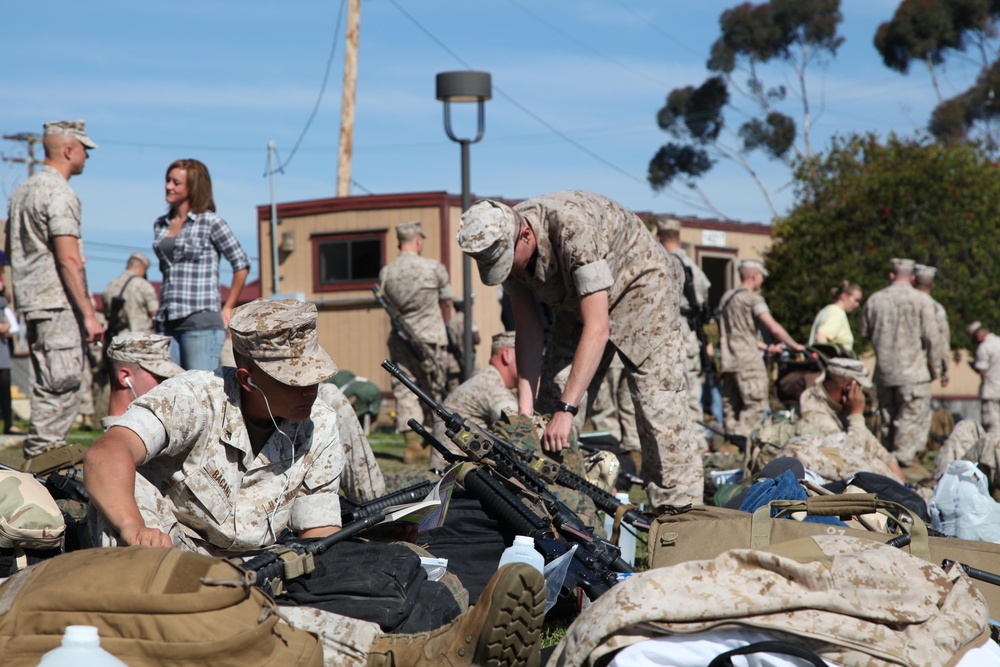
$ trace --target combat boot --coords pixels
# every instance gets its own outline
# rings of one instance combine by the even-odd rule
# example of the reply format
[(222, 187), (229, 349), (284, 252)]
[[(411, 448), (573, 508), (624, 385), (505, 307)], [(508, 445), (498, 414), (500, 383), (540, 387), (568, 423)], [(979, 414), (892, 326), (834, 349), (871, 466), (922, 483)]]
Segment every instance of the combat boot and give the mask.
[(416, 464), (425, 461), (429, 461), (430, 455), (429, 448), (425, 446), (420, 435), (413, 431), (405, 431), (404, 436), (406, 447), (403, 456), (404, 463), (409, 464)]
[(401, 635), (380, 635), (372, 645), (369, 654), (368, 667), (465, 667), (473, 665), (485, 667), (537, 667), (540, 662), (540, 645), (546, 598), (545, 584), (542, 575), (532, 567), (521, 562), (502, 567), (493, 577), (474, 606), (449, 624), (428, 633)]

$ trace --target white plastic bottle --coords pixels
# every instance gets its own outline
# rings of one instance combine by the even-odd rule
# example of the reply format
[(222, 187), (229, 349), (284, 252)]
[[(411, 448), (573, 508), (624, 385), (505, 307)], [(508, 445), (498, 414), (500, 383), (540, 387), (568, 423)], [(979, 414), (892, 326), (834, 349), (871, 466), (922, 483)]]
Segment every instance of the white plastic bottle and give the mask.
[(544, 574), (544, 560), (541, 554), (536, 551), (534, 547), (534, 539), (529, 536), (518, 535), (514, 539), (513, 544), (504, 551), (499, 562), (498, 568), (511, 563), (525, 563), (533, 567), (539, 572)]
[(44, 654), (38, 667), (127, 667), (126, 664), (100, 647), (100, 642), (97, 628), (92, 626), (75, 625), (65, 628), (61, 646)]
[[(623, 523), (620, 530), (619, 541), (618, 545), (621, 550), (621, 556), (624, 561), (634, 566), (636, 546), (636, 537), (631, 526)], [(613, 527), (614, 517), (606, 514), (604, 524), (608, 539), (610, 539)], [(621, 503), (626, 504), (630, 503), (629, 495), (626, 493), (619, 493), (615, 496)]]

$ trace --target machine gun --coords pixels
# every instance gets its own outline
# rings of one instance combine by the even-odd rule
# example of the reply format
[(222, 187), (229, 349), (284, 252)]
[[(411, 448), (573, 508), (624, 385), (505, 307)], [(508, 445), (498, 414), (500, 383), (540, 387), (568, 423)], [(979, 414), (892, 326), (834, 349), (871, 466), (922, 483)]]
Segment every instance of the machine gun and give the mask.
[[(394, 365), (388, 361), (383, 361), (382, 366), (422, 400), (444, 421), (448, 437), (465, 452), (464, 442), (469, 440), (488, 441), (488, 449), (497, 451), (501, 458), (517, 464), (515, 468), (534, 478), (533, 486), (525, 485), (531, 490), (548, 492), (548, 484), (555, 483), (588, 496), (593, 500), (598, 509), (611, 516), (622, 515), (621, 520), (639, 530), (650, 530), (650, 519), (632, 506), (625, 505), (614, 496), (573, 472), (560, 463), (519, 448), (497, 436), (486, 431), (455, 413), (450, 413), (419, 388)], [(472, 460), (478, 460), (487, 454), (477, 455), (468, 453)], [(422, 436), (428, 442), (433, 445), (432, 439)]]
[(425, 344), (415, 337), (400, 317), (397, 309), (382, 289), (380, 285), (376, 284), (371, 287), (376, 301), (389, 316), (392, 326), (401, 339), (405, 341), (416, 359), (420, 364), (422, 369), (435, 386), (446, 387), (447, 382), (443, 371), (432, 353)]
[[(618, 547), (593, 535), (577, 515), (556, 498), (532, 468), (510, 453), (515, 448), (455, 413), (450, 413), (430, 397), (392, 363), (387, 360), (381, 366), (414, 393), (443, 420), (448, 437), (476, 464), (460, 476), (459, 482), (477, 497), (489, 514), (517, 532), (539, 538), (546, 547), (538, 547), (549, 561), (570, 548), (561, 542), (562, 548), (550, 545), (546, 540), (553, 540), (555, 535), (579, 546), (574, 553), (575, 567), (585, 569), (588, 573), (579, 573), (579, 584), (593, 600), (617, 580), (616, 572), (634, 572), (633, 568), (621, 559)], [(541, 516), (507, 488), (508, 484), (543, 505), (548, 516)], [(450, 461), (457, 460), (454, 454), (431, 436), (429, 440)], [(420, 429), (418, 433), (427, 438), (426, 430)]]
[[(558, 512), (551, 517), (540, 513), (525, 503), (501, 481), (492, 474), (490, 467), (469, 462), (461, 471), (458, 481), (468, 491), (479, 500), (485, 511), (508, 531), (534, 538), (536, 548), (547, 562), (563, 556), (572, 548), (567, 542), (591, 541), (595, 539), (585, 527), (582, 531), (566, 525), (565, 515)], [(591, 600), (596, 599), (617, 582), (617, 569), (609, 568), (602, 559), (589, 551), (578, 547), (573, 553), (563, 585), (567, 592), (579, 586)], [(407, 424), (443, 455), (449, 464), (462, 461), (471, 462), (469, 458), (456, 455), (415, 420), (411, 419)], [(560, 539), (552, 528), (558, 524), (562, 530), (572, 531), (577, 540)], [(573, 518), (571, 522), (580, 520), (570, 510), (565, 509)], [(627, 571), (633, 571), (626, 563)]]
[(324, 553), (337, 543), (349, 538), (385, 520), (385, 515), (380, 509), (363, 518), (343, 527), (339, 531), (325, 537), (305, 540), (293, 539), (281, 544), (277, 544), (245, 560), (238, 557), (229, 560), (234, 564), (248, 571), (255, 573), (254, 585), (273, 597), (281, 594), (285, 591), (284, 582), (312, 572), (315, 568), (314, 557)]

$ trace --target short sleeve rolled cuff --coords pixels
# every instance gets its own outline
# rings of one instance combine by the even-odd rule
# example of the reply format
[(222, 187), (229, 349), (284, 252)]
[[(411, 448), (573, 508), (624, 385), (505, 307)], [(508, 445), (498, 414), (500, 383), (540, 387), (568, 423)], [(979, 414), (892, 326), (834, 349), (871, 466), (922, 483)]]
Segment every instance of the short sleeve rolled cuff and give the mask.
[(764, 314), (769, 312), (769, 309), (765, 301), (762, 299), (753, 305), (752, 312), (754, 317), (758, 318)]
[(142, 406), (134, 405), (113, 423), (115, 427), (121, 426), (133, 431), (141, 440), (146, 450), (146, 455), (142, 463), (146, 463), (163, 451), (167, 443), (167, 435), (163, 424), (154, 413)]
[(580, 267), (573, 272), (573, 278), (576, 289), (580, 296), (584, 296), (610, 289), (614, 284), (614, 277), (606, 260), (602, 259)]

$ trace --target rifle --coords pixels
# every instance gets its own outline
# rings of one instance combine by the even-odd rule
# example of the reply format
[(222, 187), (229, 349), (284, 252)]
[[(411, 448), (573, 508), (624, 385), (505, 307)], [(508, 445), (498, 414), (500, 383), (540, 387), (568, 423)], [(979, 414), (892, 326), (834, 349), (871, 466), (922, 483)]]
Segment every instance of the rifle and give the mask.
[(308, 574), (315, 569), (314, 556), (322, 554), (339, 542), (349, 538), (383, 521), (386, 517), (382, 511), (378, 510), (361, 519), (343, 527), (338, 531), (322, 538), (305, 540), (293, 539), (283, 544), (277, 544), (244, 561), (238, 557), (230, 559), (233, 564), (255, 574), (254, 585), (273, 597), (281, 594), (285, 591), (284, 582)]
[(446, 324), (447, 346), (448, 352), (453, 356), (457, 363), (461, 377), (465, 379), (465, 361), (461, 343), (450, 326)]
[(681, 309), (681, 313), (687, 320), (690, 328), (695, 334), (700, 346), (699, 352), (702, 371), (705, 373), (705, 386), (709, 389), (716, 384), (716, 369), (713, 356), (708, 352), (709, 342), (708, 337), (704, 329), (705, 325), (711, 320), (711, 313), (707, 303), (699, 303), (695, 292), (693, 270), (681, 260), (685, 278), (683, 289), (683, 295), (689, 306)]
[(726, 433), (713, 427), (706, 423), (700, 420), (696, 422), (714, 433), (723, 437), (723, 439), (737, 447), (741, 453), (745, 453), (748, 442), (748, 437), (736, 434)]
[[(550, 518), (541, 515), (526, 505), (483, 467), (473, 463), (462, 469), (458, 479), (459, 483), (480, 501), (486, 512), (509, 531), (534, 538), (536, 548), (548, 563), (564, 554), (572, 548), (554, 535)], [(579, 586), (593, 601), (617, 582), (617, 575), (595, 556), (577, 548), (570, 562), (563, 585), (568, 592)], [(443, 455), (449, 464), (469, 460), (450, 451), (415, 419), (410, 419), (408, 425)], [(589, 533), (580, 537), (590, 538)]]
[(369, 502), (341, 511), (341, 518), (345, 525), (358, 521), (379, 511), (397, 505), (404, 505), (418, 502), (424, 500), (434, 485), (429, 481), (425, 481), (383, 496)]
[(389, 316), (392, 326), (400, 338), (404, 340), (428, 377), (435, 386), (446, 387), (447, 381), (434, 356), (424, 343), (417, 339), (402, 320), (397, 310), (379, 284), (371, 286), (376, 301)]
[[(578, 549), (574, 553), (574, 563), (588, 572), (578, 572), (580, 585), (593, 600), (617, 580), (615, 572), (633, 572), (633, 568), (621, 559), (618, 547), (593, 535), (576, 514), (551, 494), (546, 483), (525, 463), (510, 453), (516, 448), (461, 417), (446, 410), (389, 361), (385, 360), (381, 366), (408, 388), (444, 421), (448, 437), (476, 464), (464, 469), (459, 479), (465, 488), (474, 494), (493, 517), (521, 534), (533, 536), (544, 556), (550, 560), (567, 551), (569, 547), (560, 541), (561, 549), (548, 543), (557, 534), (566, 541), (578, 544)], [(498, 477), (540, 502), (549, 516), (542, 517), (509, 490)], [(448, 451), (445, 459), (453, 460), (455, 455)]]

